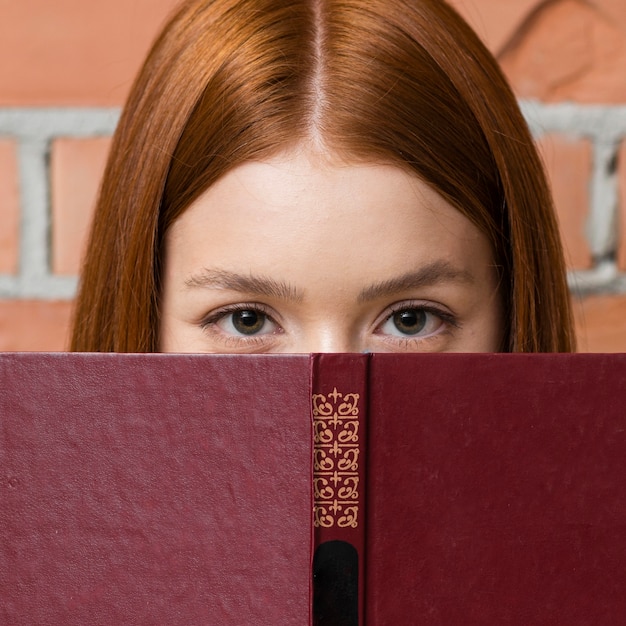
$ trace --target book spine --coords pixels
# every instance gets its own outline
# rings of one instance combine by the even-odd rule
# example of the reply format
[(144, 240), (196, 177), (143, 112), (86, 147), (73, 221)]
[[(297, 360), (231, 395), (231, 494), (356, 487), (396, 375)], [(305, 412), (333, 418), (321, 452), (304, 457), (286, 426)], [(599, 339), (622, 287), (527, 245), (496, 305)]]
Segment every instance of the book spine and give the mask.
[(352, 354), (313, 354), (311, 358), (311, 374), (313, 441), (313, 517), (314, 539), (313, 574), (313, 625), (364, 626), (365, 578), (365, 464), (367, 425), (367, 374), (369, 359), (368, 355)]

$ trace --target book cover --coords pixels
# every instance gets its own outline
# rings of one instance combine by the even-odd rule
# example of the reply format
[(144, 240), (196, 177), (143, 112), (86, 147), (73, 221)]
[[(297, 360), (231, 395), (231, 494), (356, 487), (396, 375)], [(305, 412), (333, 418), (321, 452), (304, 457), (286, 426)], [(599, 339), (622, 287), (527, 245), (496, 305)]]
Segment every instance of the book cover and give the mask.
[(311, 515), (312, 488), (309, 357), (252, 358), (139, 355), (0, 355), (0, 623), (5, 625), (174, 624), (232, 625), (307, 624), (310, 611)]
[(623, 625), (626, 603), (626, 355), (517, 355), (436, 355), (418, 359), (405, 355), (373, 355), (369, 372), (369, 440), (367, 546), (367, 624), (415, 623), (425, 624), (504, 625)]
[(339, 626), (403, 624), (622, 625), (626, 609), (626, 410), (626, 355), (325, 355), (267, 356), (0, 354), (0, 624), (316, 624)]

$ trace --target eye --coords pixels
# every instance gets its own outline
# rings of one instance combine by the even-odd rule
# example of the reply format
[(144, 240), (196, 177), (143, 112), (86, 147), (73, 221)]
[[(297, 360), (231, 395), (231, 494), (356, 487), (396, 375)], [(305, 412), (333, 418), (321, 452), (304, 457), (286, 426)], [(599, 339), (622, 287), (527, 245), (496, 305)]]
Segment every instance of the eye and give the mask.
[(211, 314), (202, 324), (203, 329), (209, 330), (211, 327), (216, 328), (225, 333), (237, 337), (251, 337), (270, 334), (277, 331), (278, 326), (271, 318), (268, 314), (257, 305), (253, 306), (247, 305), (237, 305), (232, 307), (227, 307)]
[(426, 308), (417, 306), (408, 306), (396, 309), (380, 326), (380, 333), (400, 337), (427, 337), (436, 333), (445, 326), (445, 322), (448, 321), (449, 315), (443, 312), (435, 312)]
[(249, 309), (247, 310), (243, 310), (232, 313), (226, 319), (230, 318), (229, 322), (237, 332), (246, 335), (254, 335), (261, 331), (265, 325), (267, 320), (266, 316), (258, 311)]

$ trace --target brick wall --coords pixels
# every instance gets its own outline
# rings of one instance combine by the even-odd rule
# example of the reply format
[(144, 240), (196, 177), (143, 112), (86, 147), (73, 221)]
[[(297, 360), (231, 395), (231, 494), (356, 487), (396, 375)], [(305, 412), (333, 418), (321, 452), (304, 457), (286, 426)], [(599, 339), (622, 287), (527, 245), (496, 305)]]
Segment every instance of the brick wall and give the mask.
[(176, 4), (176, 0), (109, 0), (102, 2), (79, 0), (11, 0), (0, 3), (0, 66), (0, 350), (60, 350), (67, 346), (70, 314), (84, 240), (110, 139), (130, 84), (159, 27)]
[[(177, 0), (109, 0), (103, 3), (80, 0), (23, 0), (0, 3), (0, 97), (0, 350), (60, 350), (66, 346), (69, 318), (83, 242), (112, 131), (132, 78), (152, 39)], [(500, 61), (515, 90), (543, 154), (551, 180), (566, 248), (580, 345), (582, 351), (626, 351), (626, 1), (617, 0), (453, 0)]]

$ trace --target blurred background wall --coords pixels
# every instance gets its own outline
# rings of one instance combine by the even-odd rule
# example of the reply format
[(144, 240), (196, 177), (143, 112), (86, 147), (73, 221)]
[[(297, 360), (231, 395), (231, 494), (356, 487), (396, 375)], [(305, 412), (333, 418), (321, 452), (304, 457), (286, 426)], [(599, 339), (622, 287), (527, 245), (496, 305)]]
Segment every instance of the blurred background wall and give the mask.
[[(178, 0), (0, 0), (0, 259), (0, 350), (61, 350), (65, 348), (79, 265), (96, 192), (119, 109), (150, 43)], [(567, 254), (581, 351), (626, 351), (626, 61), (626, 2), (622, 0), (453, 0), (453, 4), (465, 16), (500, 62), (522, 104), (523, 109), (542, 152), (554, 192)]]

